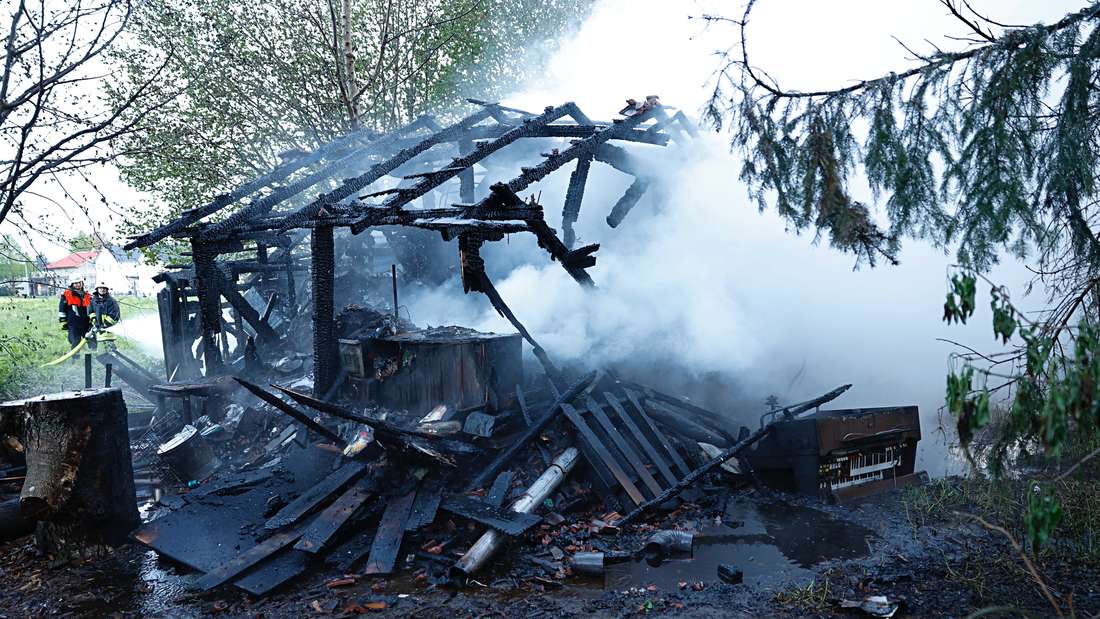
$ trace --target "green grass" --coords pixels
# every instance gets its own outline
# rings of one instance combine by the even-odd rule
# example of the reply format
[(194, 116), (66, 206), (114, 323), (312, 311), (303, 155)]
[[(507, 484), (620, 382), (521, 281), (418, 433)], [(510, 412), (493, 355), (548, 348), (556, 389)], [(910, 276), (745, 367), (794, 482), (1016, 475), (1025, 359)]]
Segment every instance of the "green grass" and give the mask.
[(828, 607), (832, 602), (832, 595), (828, 572), (819, 579), (815, 578), (805, 584), (789, 586), (775, 593), (772, 600), (780, 605), (804, 610), (811, 609), (821, 611)]
[[(28, 299), (11, 297), (0, 297), (0, 399), (12, 399), (67, 389), (83, 387), (83, 365), (78, 361), (70, 361), (45, 369), (41, 365), (65, 354), (69, 349), (66, 332), (62, 331), (57, 319), (57, 297)], [(143, 298), (123, 296), (117, 298), (120, 305), (123, 319), (150, 312), (156, 312), (156, 299), (152, 297)], [(161, 360), (149, 357), (132, 341), (119, 337), (117, 341), (118, 350), (156, 372)], [(102, 382), (102, 369), (97, 362), (95, 370), (96, 381)]]
[[(1024, 517), (1027, 510), (1027, 494), (1031, 486), (1031, 479), (993, 479), (968, 477), (932, 480), (929, 484), (904, 488), (902, 498), (906, 516), (914, 528), (948, 522), (970, 522), (955, 515), (956, 511), (980, 516), (992, 524), (1004, 527), (1022, 542), (1027, 539)], [(1063, 517), (1050, 542), (1038, 551), (1041, 558), (1100, 567), (1100, 480), (1086, 477), (1053, 481), (1055, 492), (1063, 508)]]

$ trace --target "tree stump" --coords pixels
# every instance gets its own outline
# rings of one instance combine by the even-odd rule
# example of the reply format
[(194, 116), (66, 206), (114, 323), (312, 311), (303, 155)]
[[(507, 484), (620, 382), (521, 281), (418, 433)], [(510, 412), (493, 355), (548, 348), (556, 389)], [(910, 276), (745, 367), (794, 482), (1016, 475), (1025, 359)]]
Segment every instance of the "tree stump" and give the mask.
[(127, 422), (127, 410), (119, 388), (104, 388), (52, 394), (0, 404), (0, 431), (21, 437), (26, 453), (27, 473), (20, 499), (20, 510), (25, 517), (37, 520), (36, 540), (40, 549), (58, 559), (98, 554), (106, 548), (126, 543), (128, 534), (139, 525)]

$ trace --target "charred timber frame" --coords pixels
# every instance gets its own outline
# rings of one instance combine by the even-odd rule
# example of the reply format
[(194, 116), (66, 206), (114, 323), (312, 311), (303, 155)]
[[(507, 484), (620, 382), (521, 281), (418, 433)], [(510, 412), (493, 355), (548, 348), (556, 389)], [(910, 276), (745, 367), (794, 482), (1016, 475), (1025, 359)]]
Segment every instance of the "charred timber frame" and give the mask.
[(564, 235), (563, 243), (566, 247), (571, 249), (575, 240), (575, 233), (572, 225), (577, 221), (584, 192), (593, 157), (589, 155), (578, 158), (577, 165), (571, 175), (564, 202), (562, 218), (562, 224)]
[[(484, 293), (498, 312), (509, 319), (531, 344), (551, 375), (556, 374), (548, 359), (506, 305), (485, 273), (479, 247), (486, 241), (499, 241), (509, 233), (528, 232), (577, 282), (587, 287), (595, 285), (586, 270), (595, 264), (596, 243), (575, 249), (573, 225), (577, 220), (591, 163), (598, 160), (636, 179), (606, 217), (614, 228), (644, 194), (652, 179), (622, 148), (609, 145), (612, 140), (667, 146), (671, 130), (676, 138), (695, 131), (681, 112), (671, 117), (658, 105), (612, 123), (591, 121), (573, 102), (547, 107), (539, 114), (472, 100), (480, 109), (446, 128), (425, 116), (386, 134), (374, 134), (363, 130), (344, 136), (293, 160), (166, 225), (136, 238), (127, 248), (147, 246), (169, 236), (190, 238), (194, 262), (194, 288), (199, 298), (199, 320), (202, 331), (202, 355), (209, 375), (221, 373), (227, 361), (219, 347), (220, 334), (229, 326), (222, 324), (220, 297), (226, 297), (240, 321), (249, 324), (262, 340), (274, 340), (274, 332), (238, 292), (275, 271), (286, 272), (286, 300), (293, 312), (296, 305), (292, 250), (304, 237), (286, 238), (291, 229), (310, 230), (316, 393), (324, 393), (334, 379), (338, 362), (333, 320), (334, 228), (347, 227), (356, 235), (374, 226), (408, 226), (437, 231), (444, 239), (459, 238), (464, 288)], [(491, 185), (487, 195), (478, 196), (486, 181), (476, 187), (473, 166), (518, 140), (528, 138), (572, 138), (569, 147), (543, 154), (544, 159), (509, 180)], [(518, 193), (576, 159), (563, 208), (564, 242), (546, 222), (541, 204), (520, 200)], [(276, 206), (318, 184), (353, 170), (366, 168), (360, 175), (348, 178), (296, 211), (271, 214)], [(458, 179), (461, 204), (439, 208), (405, 208), (452, 179)], [(411, 184), (362, 196), (355, 196), (383, 177), (400, 175)], [(241, 207), (218, 223), (200, 223), (203, 219), (232, 205)], [(256, 259), (218, 262), (220, 254), (256, 251)], [(386, 196), (380, 204), (366, 204), (364, 198)], [(254, 274), (243, 285), (236, 282), (241, 273)], [(554, 123), (568, 116), (577, 124)], [(268, 253), (268, 247), (278, 247), (278, 253)], [(451, 147), (450, 154), (435, 147)], [(246, 240), (256, 245), (246, 250)]]
[(323, 397), (335, 380), (339, 363), (338, 347), (335, 330), (334, 299), (334, 241), (333, 228), (327, 226), (313, 229), (311, 235), (311, 254), (312, 258), (311, 283), (313, 294), (313, 308), (314, 394)]
[(220, 274), (216, 263), (217, 253), (211, 251), (205, 242), (195, 236), (191, 242), (193, 257), (195, 264), (196, 291), (199, 299), (199, 314), (202, 337), (201, 347), (207, 376), (221, 374), (224, 368), (218, 341), (221, 331)]
[(285, 163), (228, 193), (219, 195), (207, 205), (184, 212), (182, 216), (170, 223), (137, 237), (123, 248), (127, 250), (148, 246), (184, 230), (205, 218), (244, 198), (286, 178), (295, 172), (325, 159), (334, 152), (347, 147), (364, 138), (369, 142), (372, 134), (366, 130), (359, 130), (331, 141), (308, 154)]

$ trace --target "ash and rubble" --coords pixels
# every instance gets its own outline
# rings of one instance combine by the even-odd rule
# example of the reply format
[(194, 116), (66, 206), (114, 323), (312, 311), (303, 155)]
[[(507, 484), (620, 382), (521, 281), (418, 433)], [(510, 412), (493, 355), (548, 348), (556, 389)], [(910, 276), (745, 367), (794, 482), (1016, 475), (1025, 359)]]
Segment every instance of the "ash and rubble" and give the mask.
[[(609, 165), (636, 178), (606, 216), (609, 227), (619, 226), (656, 178), (625, 146), (687, 148), (695, 130), (685, 116), (652, 97), (629, 103), (615, 122), (594, 122), (571, 102), (535, 114), (473, 100), (477, 111), (446, 128), (427, 116), (386, 134), (361, 130), (284, 162), (279, 168), (133, 241), (127, 248), (145, 247), (171, 236), (190, 242), (192, 263), (178, 264), (158, 277), (166, 285), (158, 297), (165, 362), (163, 379), (114, 351), (98, 357), (155, 408), (129, 418), (133, 468), (143, 522), (131, 537), (164, 558), (198, 573), (191, 587), (203, 591), (233, 587), (261, 597), (321, 573), (333, 589), (373, 577), (405, 574), (419, 587), (519, 586), (555, 588), (572, 579), (601, 577), (623, 565), (654, 565), (688, 556), (740, 525), (723, 518), (735, 500), (773, 500), (769, 487), (824, 499), (847, 500), (924, 479), (914, 468), (920, 429), (916, 407), (821, 410), (849, 387), (756, 414), (759, 426), (736, 426), (732, 417), (631, 381), (608, 367), (587, 373), (551, 358), (508, 307), (486, 273), (481, 246), (526, 232), (582, 286), (590, 287), (599, 244), (576, 247), (574, 230), (592, 162)], [(482, 333), (460, 326), (418, 326), (400, 316), (399, 289), (449, 282), (456, 270), (465, 292), (479, 292), (517, 329), (515, 334)], [(575, 160), (562, 210), (563, 238), (547, 225), (538, 197), (517, 194)], [(551, 141), (519, 175), (491, 183), (506, 168), (493, 155), (513, 144)], [(720, 563), (714, 576), (736, 586), (752, 567)], [(300, 198), (312, 188), (325, 191), (312, 200)]]

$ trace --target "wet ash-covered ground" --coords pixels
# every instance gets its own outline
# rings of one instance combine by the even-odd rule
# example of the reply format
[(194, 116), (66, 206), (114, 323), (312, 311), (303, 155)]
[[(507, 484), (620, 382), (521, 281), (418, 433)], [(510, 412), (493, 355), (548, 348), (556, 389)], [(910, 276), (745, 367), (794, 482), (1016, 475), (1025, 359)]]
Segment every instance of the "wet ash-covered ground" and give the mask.
[[(803, 497), (780, 494), (730, 494), (711, 488), (688, 495), (692, 502), (617, 535), (602, 535), (593, 542), (615, 548), (640, 548), (654, 529), (680, 529), (695, 532), (692, 555), (662, 560), (639, 553), (610, 564), (602, 577), (572, 575), (559, 579), (544, 566), (552, 562), (560, 533), (552, 525), (541, 525), (506, 550), (465, 590), (431, 585), (431, 574), (406, 568), (393, 577), (333, 577), (331, 573), (309, 573), (264, 599), (254, 599), (228, 586), (201, 595), (191, 588), (197, 575), (136, 545), (117, 550), (108, 557), (55, 567), (35, 555), (29, 537), (0, 548), (0, 572), (6, 584), (0, 595), (0, 606), (7, 617), (62, 616), (264, 617), (341, 616), (375, 612), (421, 617), (505, 616), (509, 617), (670, 615), (694, 617), (741, 616), (868, 616), (838, 606), (839, 600), (861, 600), (870, 595), (883, 595), (900, 606), (897, 616), (963, 616), (986, 606), (1012, 605), (1038, 617), (1053, 613), (1003, 536), (945, 514), (942, 522), (917, 527), (910, 522), (902, 490), (846, 505), (828, 505)], [(1100, 611), (1100, 573), (1081, 565), (1039, 565), (1061, 598), (1072, 592), (1077, 613)], [(731, 585), (719, 578), (720, 564), (742, 570), (743, 582)]]

